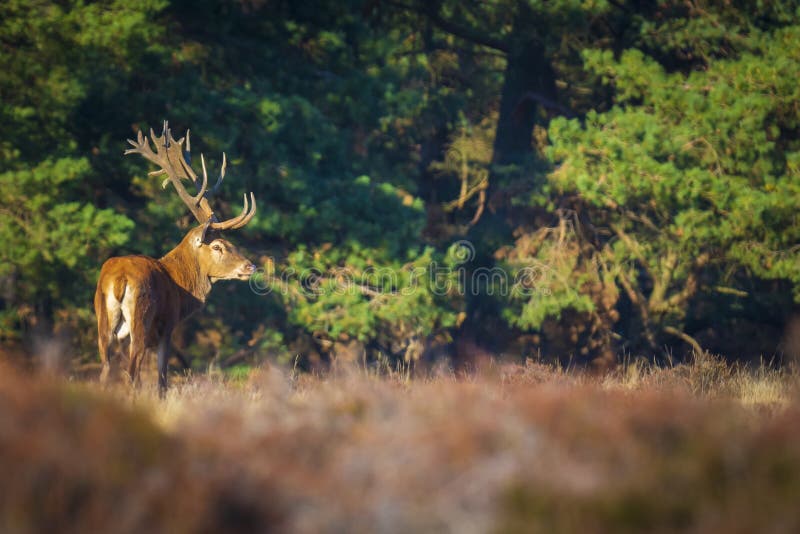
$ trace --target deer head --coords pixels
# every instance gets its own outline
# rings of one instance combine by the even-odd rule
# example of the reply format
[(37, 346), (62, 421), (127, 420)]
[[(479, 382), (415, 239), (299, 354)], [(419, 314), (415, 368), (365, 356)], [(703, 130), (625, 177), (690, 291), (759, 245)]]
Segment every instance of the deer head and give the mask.
[(244, 257), (232, 243), (222, 238), (214, 231), (208, 231), (206, 224), (193, 228), (184, 239), (184, 244), (192, 249), (198, 265), (200, 276), (207, 277), (211, 283), (221, 280), (247, 280), (255, 272), (256, 268), (254, 264)]

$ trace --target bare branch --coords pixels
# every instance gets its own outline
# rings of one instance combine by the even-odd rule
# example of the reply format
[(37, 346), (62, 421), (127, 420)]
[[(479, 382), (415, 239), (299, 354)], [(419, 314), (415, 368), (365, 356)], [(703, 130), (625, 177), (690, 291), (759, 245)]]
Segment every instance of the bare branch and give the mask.
[(665, 326), (662, 330), (666, 333), (679, 338), (684, 341), (692, 347), (695, 353), (695, 356), (700, 356), (706, 353), (705, 352), (699, 343), (691, 336), (686, 333), (671, 326)]

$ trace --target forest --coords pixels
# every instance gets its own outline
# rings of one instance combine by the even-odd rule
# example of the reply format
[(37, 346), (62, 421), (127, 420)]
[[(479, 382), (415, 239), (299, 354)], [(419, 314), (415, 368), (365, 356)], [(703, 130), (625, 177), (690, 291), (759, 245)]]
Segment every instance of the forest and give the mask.
[(275, 0), (97, 2), (8, 0), (0, 5), (0, 214), (0, 339), (7, 353), (35, 354), (47, 346), (71, 366), (97, 364), (96, 329), (91, 301), (101, 264), (112, 255), (164, 255), (195, 224), (187, 210), (141, 157), (123, 156), (126, 140), (168, 121), (177, 135), (191, 128), (193, 152), (216, 171), (227, 154), (227, 176), (214, 203), (227, 218), (239, 214), (242, 193), (253, 191), (259, 212), (249, 225), (228, 235), (260, 268), (251, 283), (219, 282), (203, 311), (184, 324), (173, 338), (173, 350), (194, 370), (275, 362), (312, 370), (336, 360), (472, 363), (483, 356), (521, 362), (528, 358), (604, 368), (630, 358), (676, 362), (704, 350), (734, 361), (790, 361), (799, 348), (791, 340), (800, 291), (800, 107), (800, 11), (792, 1), (516, 0), (473, 1), (357, 0), (306, 3)]

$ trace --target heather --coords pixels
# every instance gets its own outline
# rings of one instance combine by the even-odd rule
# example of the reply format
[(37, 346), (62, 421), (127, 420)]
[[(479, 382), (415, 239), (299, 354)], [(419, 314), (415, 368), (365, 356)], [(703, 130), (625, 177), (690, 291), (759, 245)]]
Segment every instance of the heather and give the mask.
[(624, 371), (598, 376), (530, 362), (524, 365), (491, 365), (464, 375), (442, 369), (419, 376), (352, 366), (316, 376), (273, 366), (232, 377), (215, 374), (183, 378), (159, 402), (155, 385), (133, 392), (124, 384), (103, 390), (96, 384), (44, 376), (30, 377), (4, 367), (0, 383), (0, 461), (4, 475), (0, 503), (0, 525), (5, 532), (64, 531), (279, 532), (452, 532), (795, 531), (800, 524), (796, 501), (800, 486), (800, 421), (796, 375), (768, 369), (732, 369), (717, 359), (669, 369), (632, 366)]

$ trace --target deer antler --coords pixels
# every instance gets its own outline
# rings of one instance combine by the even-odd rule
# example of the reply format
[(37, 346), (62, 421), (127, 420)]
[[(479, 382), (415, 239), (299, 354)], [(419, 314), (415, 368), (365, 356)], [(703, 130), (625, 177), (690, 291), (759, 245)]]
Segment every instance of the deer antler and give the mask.
[[(162, 133), (159, 137), (150, 128), (149, 139), (139, 130), (136, 141), (129, 139), (128, 141), (134, 148), (126, 150), (124, 155), (139, 154), (149, 161), (159, 166), (158, 170), (150, 172), (151, 176), (167, 174), (163, 187), (168, 183), (172, 184), (178, 195), (200, 223), (209, 223), (209, 228), (216, 230), (226, 230), (240, 228), (248, 223), (256, 213), (255, 196), (250, 192), (250, 204), (245, 194), (243, 211), (240, 215), (225, 221), (218, 221), (208, 201), (208, 197), (217, 192), (224, 178), (227, 162), (224, 152), (220, 174), (214, 186), (208, 191), (208, 176), (203, 154), (201, 154), (202, 182), (191, 167), (190, 134), (188, 129), (186, 137), (176, 141), (173, 137), (167, 121), (164, 121)], [(186, 191), (181, 181), (186, 178), (194, 183), (198, 193), (193, 196)], [(155, 153), (150, 145), (150, 140), (156, 148)]]

